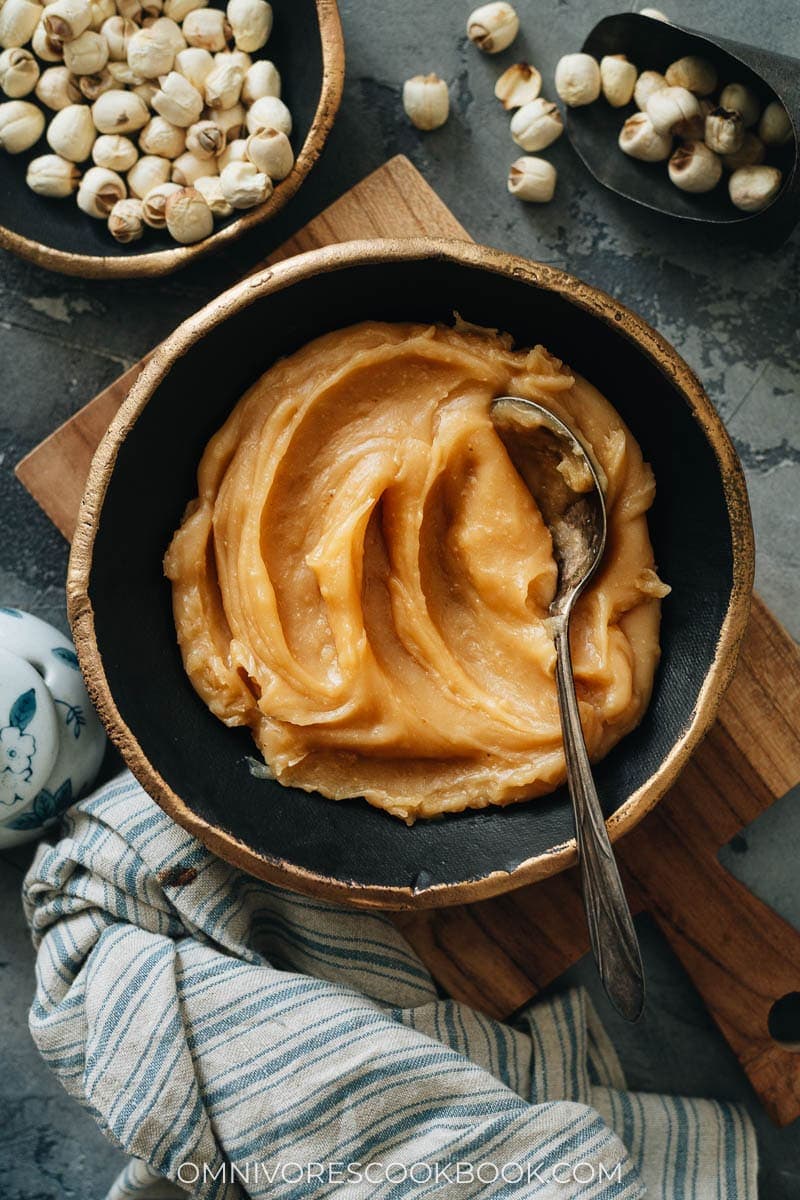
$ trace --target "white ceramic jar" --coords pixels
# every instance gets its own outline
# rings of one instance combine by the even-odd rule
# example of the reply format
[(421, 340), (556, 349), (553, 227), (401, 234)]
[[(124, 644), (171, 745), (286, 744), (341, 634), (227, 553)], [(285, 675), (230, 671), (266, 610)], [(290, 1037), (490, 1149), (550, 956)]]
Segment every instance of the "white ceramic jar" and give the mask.
[(9, 847), (38, 836), (94, 781), (105, 751), (106, 736), (90, 702), (72, 643), (57, 629), (36, 617), (12, 608), (0, 608), (0, 847)]

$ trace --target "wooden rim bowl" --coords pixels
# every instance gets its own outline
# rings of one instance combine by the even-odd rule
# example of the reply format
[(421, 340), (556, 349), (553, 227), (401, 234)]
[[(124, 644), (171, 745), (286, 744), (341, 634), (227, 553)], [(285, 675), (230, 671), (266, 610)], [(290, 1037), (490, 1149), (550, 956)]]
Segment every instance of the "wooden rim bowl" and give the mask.
[[(553, 875), (576, 861), (567, 790), (531, 802), (417, 822), (411, 829), (361, 800), (333, 801), (251, 777), (245, 759), (255, 752), (248, 731), (227, 729), (208, 712), (183, 673), (161, 559), (185, 504), (196, 493), (195, 472), (202, 449), (250, 382), (276, 359), (318, 334), (368, 315), (381, 319), (448, 319), (455, 308), (466, 320), (507, 328), (523, 346), (539, 340), (601, 387), (631, 426), (656, 473), (657, 497), (649, 522), (658, 561), (674, 592), (663, 607), (662, 658), (650, 707), (643, 720), (595, 769), (613, 840), (634, 827), (665, 793), (709, 728), (733, 671), (748, 616), (754, 565), (753, 536), (743, 471), (724, 426), (693, 372), (661, 335), (608, 295), (560, 271), (478, 245), (446, 240), (424, 239), (346, 243), (301, 255), (243, 281), (180, 326), (156, 352), (131, 390), (95, 455), (81, 509), (69, 567), (68, 604), (74, 639), (90, 692), (109, 733), (136, 777), (166, 812), (221, 857), (256, 876), (307, 894), (379, 907), (421, 907), (477, 900)], [(237, 346), (238, 358), (220, 361), (226, 347)]]
[(279, 71), (285, 66), (281, 59), (318, 51), (302, 37), (291, 43), (291, 22), (302, 20), (319, 31), (318, 85), (306, 101), (306, 82), (302, 88), (288, 70), (283, 70), (286, 98), (296, 122), (292, 139), (297, 154), (293, 170), (264, 203), (215, 224), (214, 232), (207, 238), (190, 246), (177, 245), (165, 231), (147, 230), (142, 240), (124, 246), (114, 241), (104, 222), (87, 217), (77, 209), (74, 197), (59, 200), (35, 196), (23, 182), (29, 160), (50, 150), (43, 137), (32, 150), (16, 156), (3, 155), (0, 176), (0, 246), (42, 267), (68, 275), (107, 279), (163, 276), (228, 245), (258, 225), (279, 213), (296, 193), (321, 155), (340, 105), (344, 82), (345, 60), (343, 33), (336, 0), (304, 0), (304, 6), (280, 12), (268, 47), (276, 44)]

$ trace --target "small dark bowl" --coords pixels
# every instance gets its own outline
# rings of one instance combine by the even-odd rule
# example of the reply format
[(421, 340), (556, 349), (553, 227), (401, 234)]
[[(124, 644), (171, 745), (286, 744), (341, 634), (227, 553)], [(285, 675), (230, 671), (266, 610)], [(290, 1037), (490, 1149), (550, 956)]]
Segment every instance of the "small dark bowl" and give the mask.
[(662, 659), (651, 704), (642, 723), (597, 768), (597, 784), (614, 838), (638, 822), (669, 786), (710, 724), (733, 668), (748, 612), (753, 570), (752, 532), (742, 469), (717, 414), (690, 369), (651, 328), (608, 296), (558, 271), (472, 244), (423, 240), (358, 242), (307, 253), (243, 282), (186, 322), (159, 348), (115, 418), (94, 459), (73, 545), (68, 585), (70, 620), (87, 683), (105, 724), (133, 772), (164, 809), (222, 857), (259, 876), (301, 891), (385, 907), (426, 906), (481, 898), (554, 873), (575, 861), (571, 807), (565, 788), (535, 801), (419, 822), (410, 828), (360, 799), (336, 802), (252, 776), (246, 761), (255, 751), (248, 731), (223, 726), (195, 694), (182, 667), (161, 559), (189, 499), (196, 495), (196, 469), (204, 447), (246, 388), (277, 359), (326, 331), (368, 318), (452, 322), (454, 308), (468, 321), (507, 329), (523, 347), (541, 341), (602, 389), (630, 426), (655, 471), (658, 496), (649, 520), (659, 568), (674, 590), (663, 607)]
[(770, 149), (767, 160), (785, 173), (781, 191), (769, 208), (754, 214), (743, 213), (731, 204), (725, 177), (713, 191), (699, 195), (688, 194), (675, 187), (669, 179), (665, 163), (643, 163), (624, 154), (617, 145), (620, 130), (627, 117), (638, 110), (635, 105), (613, 109), (602, 97), (597, 103), (567, 110), (566, 128), (572, 144), (592, 174), (609, 189), (648, 208), (678, 218), (714, 226), (719, 234), (765, 246), (776, 246), (785, 241), (800, 218), (800, 170), (797, 165), (800, 127), (800, 61), (760, 49), (718, 39), (714, 42), (707, 35), (633, 13), (622, 13), (602, 19), (592, 30), (581, 48), (599, 60), (607, 54), (625, 54), (640, 70), (651, 69), (663, 72), (676, 59), (693, 53), (714, 62), (722, 86), (736, 81), (752, 87), (764, 106), (775, 99), (783, 103), (794, 126), (794, 140), (784, 147)]
[[(165, 230), (146, 230), (141, 240), (124, 246), (114, 240), (104, 222), (89, 217), (79, 210), (74, 198), (55, 199), (36, 196), (25, 183), (28, 163), (38, 155), (51, 152), (44, 136), (37, 145), (21, 155), (3, 155), (0, 167), (0, 245), (48, 269), (84, 277), (121, 278), (164, 275), (232, 242), (253, 227), (277, 214), (296, 192), (321, 154), (340, 104), (344, 78), (344, 45), (336, 0), (275, 0), (275, 26), (266, 48), (252, 57), (273, 59), (281, 72), (284, 98), (293, 115), (292, 143), (296, 154), (295, 168), (262, 205), (216, 222), (213, 234), (195, 245), (179, 246)], [(208, 0), (211, 7), (224, 7), (223, 0)]]

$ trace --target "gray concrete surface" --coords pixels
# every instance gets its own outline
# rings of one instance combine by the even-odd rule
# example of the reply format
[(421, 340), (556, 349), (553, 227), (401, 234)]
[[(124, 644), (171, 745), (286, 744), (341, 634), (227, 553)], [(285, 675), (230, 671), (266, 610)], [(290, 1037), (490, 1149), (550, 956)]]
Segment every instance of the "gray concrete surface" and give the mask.
[[(800, 405), (798, 401), (800, 234), (772, 254), (714, 248), (704, 235), (638, 210), (598, 188), (563, 141), (551, 151), (560, 173), (557, 200), (547, 208), (522, 207), (505, 193), (505, 171), (516, 154), (491, 88), (500, 67), (525, 55), (542, 68), (548, 92), (558, 55), (576, 47), (595, 20), (617, 8), (600, 0), (516, 0), (525, 32), (513, 49), (495, 60), (479, 55), (462, 36), (469, 0), (341, 0), (349, 56), (345, 103), (325, 157), (288, 212), (223, 255), (159, 283), (95, 284), (52, 275), (5, 255), (0, 260), (0, 598), (65, 626), (63, 591), (67, 546), (12, 477), (13, 464), (49, 431), (191, 313), (392, 152), (407, 152), (476, 239), (558, 265), (620, 297), (659, 328), (696, 368), (727, 424), (747, 470), (758, 543), (758, 588), (781, 619), (800, 637)], [(3, 1070), (0, 1074), (0, 1194), (7, 1200), (53, 1200), (100, 1197), (120, 1158), (51, 1078), (28, 1040), (25, 1016), (33, 985), (33, 958), (16, 897), (30, 850), (21, 850), (0, 862), (0, 1003)], [(757, 1123), (762, 1153), (762, 1196), (769, 1200), (792, 1200), (800, 1194), (800, 1139), (797, 1125), (778, 1132), (763, 1116), (740, 1070), (660, 936), (646, 921), (642, 925), (651, 1000), (645, 1024), (631, 1031), (610, 1019), (633, 1086), (743, 1099)], [(740, 839), (727, 861), (761, 896), (800, 926), (796, 862), (800, 838), (798, 804), (787, 801)], [(662, 0), (677, 21), (800, 57), (800, 13), (796, 0)], [(435, 69), (452, 83), (453, 113), (447, 127), (425, 136), (408, 127), (399, 106), (399, 87), (409, 74)], [(571, 973), (594, 986), (589, 963)], [(290, 0), (274, 0), (290, 13)]]

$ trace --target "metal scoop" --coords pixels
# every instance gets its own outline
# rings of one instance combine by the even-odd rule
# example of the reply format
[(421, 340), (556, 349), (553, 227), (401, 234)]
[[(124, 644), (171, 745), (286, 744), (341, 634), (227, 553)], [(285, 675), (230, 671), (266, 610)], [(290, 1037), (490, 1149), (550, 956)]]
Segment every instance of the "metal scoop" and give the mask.
[(556, 680), (563, 735), (569, 791), (572, 799), (583, 896), (591, 945), (605, 991), (620, 1014), (632, 1022), (640, 1017), (644, 1004), (644, 979), (638, 940), (606, 828), (589, 761), (578, 708), (569, 643), (569, 623), (574, 604), (599, 565), (605, 549), (607, 524), (604, 488), (598, 468), (579, 438), (560, 420), (536, 402), (508, 395), (494, 400), (489, 413), (513, 463), (531, 493), (550, 532), (558, 571), (558, 586), (550, 610), (556, 653)]

